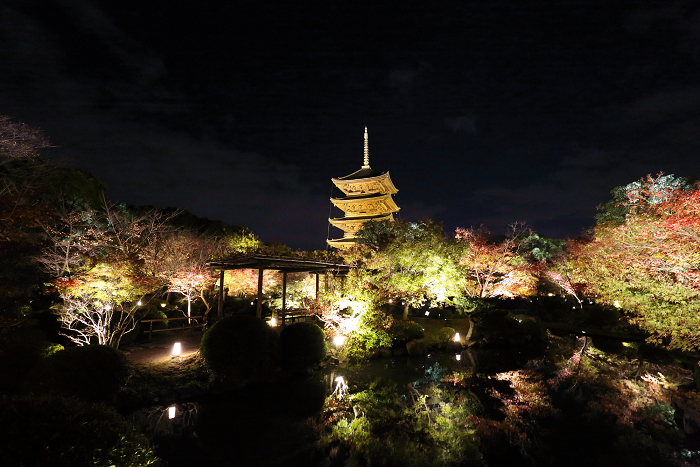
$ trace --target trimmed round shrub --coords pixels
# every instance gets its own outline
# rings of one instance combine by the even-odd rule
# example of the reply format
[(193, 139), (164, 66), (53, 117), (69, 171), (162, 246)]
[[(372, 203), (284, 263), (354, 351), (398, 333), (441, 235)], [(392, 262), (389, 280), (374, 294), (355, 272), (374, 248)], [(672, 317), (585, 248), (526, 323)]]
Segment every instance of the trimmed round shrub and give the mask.
[(38, 466), (70, 467), (77, 466), (144, 466), (155, 465), (157, 459), (146, 437), (138, 432), (122, 417), (112, 409), (105, 406), (88, 403), (72, 398), (41, 396), (10, 399), (0, 401), (0, 424), (3, 428), (3, 434), (0, 438), (0, 465), (33, 467)]
[(454, 328), (448, 327), (442, 327), (438, 332), (438, 339), (440, 343), (448, 343), (453, 341), (456, 331)]
[(328, 348), (325, 339), (325, 333), (317, 324), (309, 322), (298, 322), (285, 327), (280, 334), (281, 359), (281, 363), (284, 368), (293, 371), (304, 371), (308, 368), (320, 362), (326, 357)]
[(416, 323), (411, 323), (406, 329), (406, 336), (408, 341), (424, 338), (424, 332), (423, 328), (420, 324)]
[[(152, 310), (143, 318), (147, 320), (154, 319), (165, 319), (169, 318), (166, 313), (160, 310)], [(168, 327), (169, 323), (168, 321), (160, 321), (162, 322), (143, 323), (144, 329), (150, 328), (151, 323), (153, 329), (163, 329)]]
[(204, 334), (200, 347), (200, 353), (207, 367), (220, 377), (231, 378), (242, 382), (251, 380), (266, 379), (273, 373), (277, 366), (279, 346), (279, 336), (264, 321), (253, 316), (240, 315), (225, 318), (217, 322)]
[(424, 338), (424, 333), (423, 328), (420, 324), (411, 322), (411, 323), (397, 321), (392, 324), (390, 329), (393, 336), (393, 340), (396, 342), (404, 343), (412, 340)]
[(111, 347), (102, 345), (89, 345), (80, 347), (71, 347), (53, 354), (43, 360), (29, 375), (23, 388), (27, 391), (42, 394), (47, 394), (51, 393), (63, 396), (72, 396), (89, 402), (107, 402), (111, 400), (132, 374), (132, 366), (121, 351)]

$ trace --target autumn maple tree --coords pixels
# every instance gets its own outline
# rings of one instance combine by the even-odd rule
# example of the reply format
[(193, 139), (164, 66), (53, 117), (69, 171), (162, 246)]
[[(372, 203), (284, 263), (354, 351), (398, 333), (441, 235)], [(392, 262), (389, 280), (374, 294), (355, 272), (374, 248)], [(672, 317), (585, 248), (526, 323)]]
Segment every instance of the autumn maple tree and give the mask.
[(146, 252), (165, 227), (167, 219), (155, 210), (139, 213), (132, 212), (122, 206), (105, 201), (101, 209), (66, 213), (53, 224), (44, 227), (50, 243), (36, 260), (55, 278), (50, 282), (60, 294), (61, 302), (52, 307), (68, 337), (80, 345), (96, 343), (117, 347), (124, 334), (132, 330), (145, 312), (143, 307), (160, 285), (159, 279), (147, 273), (143, 265)]
[(509, 227), (506, 237), (500, 241), (490, 241), (489, 232), (483, 229), (457, 229), (455, 235), (461, 250), (459, 263), (463, 274), (463, 290), (466, 296), (477, 298), (526, 296), (535, 293), (537, 282), (536, 272), (531, 264), (527, 262), (524, 256), (523, 240), (530, 230), (520, 224), (514, 224)]
[(571, 269), (602, 302), (621, 307), (629, 313), (630, 321), (650, 333), (649, 341), (666, 344), (671, 348), (690, 350), (700, 348), (700, 190), (681, 185), (664, 189), (661, 197), (657, 188), (664, 180), (661, 174), (656, 177), (648, 176), (627, 187), (627, 213), (622, 224), (608, 222), (598, 223), (591, 239), (572, 246)]

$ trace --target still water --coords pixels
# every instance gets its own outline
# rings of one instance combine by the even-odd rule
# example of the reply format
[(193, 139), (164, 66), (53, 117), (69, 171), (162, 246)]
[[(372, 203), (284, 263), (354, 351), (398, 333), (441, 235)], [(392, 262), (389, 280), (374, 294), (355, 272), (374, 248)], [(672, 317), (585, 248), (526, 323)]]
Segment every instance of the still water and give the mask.
[(480, 377), (524, 367), (543, 358), (544, 348), (521, 349), (465, 350), (459, 353), (434, 352), (424, 356), (400, 356), (375, 360), (362, 365), (326, 368), (318, 371), (313, 377), (305, 380), (290, 380), (261, 384), (251, 384), (239, 390), (209, 395), (197, 401), (140, 410), (132, 415), (132, 420), (157, 446), (158, 455), (170, 466), (187, 466), (214, 463), (221, 465), (313, 465), (318, 455), (316, 444), (319, 435), (311, 421), (321, 411), (326, 397), (337, 389), (340, 379), (347, 384), (350, 392), (361, 390), (378, 381), (393, 383), (400, 392), (426, 383), (449, 384), (441, 381), (445, 375), (455, 371), (472, 374), (478, 368)]

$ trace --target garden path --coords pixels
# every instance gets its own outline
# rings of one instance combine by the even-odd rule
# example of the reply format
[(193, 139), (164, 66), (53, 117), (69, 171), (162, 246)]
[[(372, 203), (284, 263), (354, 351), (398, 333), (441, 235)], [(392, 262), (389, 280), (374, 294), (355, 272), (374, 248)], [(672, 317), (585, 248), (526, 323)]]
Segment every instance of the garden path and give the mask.
[(130, 344), (120, 348), (131, 362), (141, 364), (148, 364), (165, 362), (171, 360), (171, 355), (173, 351), (173, 347), (176, 342), (181, 342), (181, 357), (188, 356), (198, 352), (203, 332), (199, 331), (184, 330), (178, 331), (156, 333), (151, 341)]

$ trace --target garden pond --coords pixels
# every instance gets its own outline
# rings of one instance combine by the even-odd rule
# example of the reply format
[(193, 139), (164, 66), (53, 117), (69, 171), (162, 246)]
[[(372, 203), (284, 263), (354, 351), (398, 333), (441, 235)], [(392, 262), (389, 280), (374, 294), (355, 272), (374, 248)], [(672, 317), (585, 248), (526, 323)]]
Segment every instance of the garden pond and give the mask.
[(396, 356), (374, 360), (361, 365), (331, 365), (317, 370), (312, 377), (251, 384), (239, 389), (212, 393), (187, 401), (139, 410), (127, 415), (157, 445), (157, 454), (171, 467), (203, 464), (272, 466), (415, 465), (598, 465), (700, 465), (700, 439), (674, 400), (697, 401), (690, 370), (670, 354), (640, 344), (600, 338), (549, 335), (548, 343), (540, 346), (467, 349), (457, 352), (433, 350), (425, 356)]

